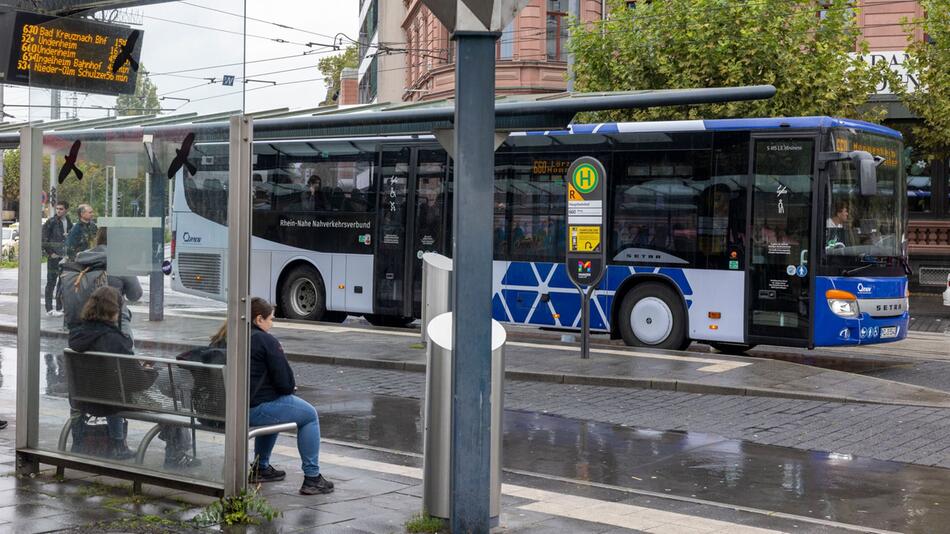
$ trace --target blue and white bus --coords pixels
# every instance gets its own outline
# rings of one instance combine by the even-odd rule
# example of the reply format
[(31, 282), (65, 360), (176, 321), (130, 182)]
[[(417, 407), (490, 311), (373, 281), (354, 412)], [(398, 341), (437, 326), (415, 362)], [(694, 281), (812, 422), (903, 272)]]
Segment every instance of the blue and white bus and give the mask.
[[(566, 131), (512, 133), (496, 152), (495, 171), (493, 314), (501, 322), (562, 329), (579, 329), (581, 302), (562, 265), (565, 234), (565, 171), (581, 155), (597, 156), (608, 169), (607, 272), (592, 298), (591, 328), (638, 346), (678, 349), (697, 339), (730, 352), (761, 344), (809, 347), (868, 344), (904, 339), (909, 320), (905, 241), (906, 189), (901, 133), (879, 125), (830, 117), (808, 117), (575, 125)], [(278, 121), (254, 136), (252, 291), (275, 302), (282, 317), (340, 322), (349, 314), (362, 315), (376, 325), (406, 325), (421, 314), (421, 255), (427, 251), (451, 255), (452, 161), (431, 136), (326, 139), (283, 135)], [(173, 218), (175, 289), (222, 300), (225, 295), (227, 173), (210, 163), (176, 177)], [(215, 154), (216, 146), (195, 144), (204, 155)], [(204, 156), (203, 162), (227, 160)]]

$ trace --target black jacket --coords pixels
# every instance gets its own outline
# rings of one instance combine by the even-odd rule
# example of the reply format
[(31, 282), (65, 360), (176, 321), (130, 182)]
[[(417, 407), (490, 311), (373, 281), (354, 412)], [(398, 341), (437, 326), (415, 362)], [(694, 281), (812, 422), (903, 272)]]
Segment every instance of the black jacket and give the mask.
[(64, 257), (65, 240), (68, 233), (72, 228), (73, 224), (67, 215), (65, 217), (67, 229), (64, 231), (61, 218), (54, 216), (47, 219), (42, 228), (42, 248), (44, 253), (49, 257), (55, 256)]
[(282, 396), (293, 394), (296, 386), (292, 370), (281, 346), (275, 337), (254, 326), (252, 327), (250, 343), (249, 384), (251, 397), (249, 404), (253, 407), (265, 402), (273, 401)]
[[(154, 381), (157, 374), (155, 370), (145, 368), (139, 361), (131, 359), (120, 359), (117, 367), (115, 358), (89, 356), (74, 363), (75, 381), (80, 382), (76, 387), (88, 387), (89, 383), (105, 384), (117, 382), (115, 374), (121, 370), (126, 395), (149, 388)], [(84, 321), (78, 326), (69, 331), (68, 347), (72, 350), (80, 353), (91, 352), (98, 352), (118, 354), (133, 354), (133, 344), (131, 339), (120, 332), (116, 325), (97, 321)], [(75, 401), (73, 408), (95, 416), (110, 415), (122, 410), (122, 408)], [(116, 399), (126, 403), (128, 399)]]

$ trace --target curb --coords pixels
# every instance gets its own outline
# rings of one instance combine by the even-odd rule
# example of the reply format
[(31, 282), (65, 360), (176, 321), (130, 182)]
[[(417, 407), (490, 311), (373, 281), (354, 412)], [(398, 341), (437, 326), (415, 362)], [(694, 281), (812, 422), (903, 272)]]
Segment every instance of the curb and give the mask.
[[(656, 378), (604, 376), (541, 372), (514, 368), (505, 372), (506, 379), (523, 381), (636, 389), (647, 389), (687, 393), (796, 399), (825, 402), (912, 406), (939, 408), (948, 408), (944, 404), (914, 403), (866, 399), (827, 394), (807, 393), (767, 388), (732, 386)], [(348, 367), (415, 372), (423, 374), (426, 370), (426, 363), (364, 358), (347, 358), (325, 355), (287, 352), (288, 361), (344, 366)], [(172, 342), (160, 342), (152, 340), (135, 340), (136, 346), (144, 348), (172, 348), (183, 352), (203, 345)], [(40, 331), (42, 335), (62, 338), (67, 336), (66, 332), (48, 330)], [(17, 334), (17, 327), (9, 324), (0, 324), (0, 332)]]

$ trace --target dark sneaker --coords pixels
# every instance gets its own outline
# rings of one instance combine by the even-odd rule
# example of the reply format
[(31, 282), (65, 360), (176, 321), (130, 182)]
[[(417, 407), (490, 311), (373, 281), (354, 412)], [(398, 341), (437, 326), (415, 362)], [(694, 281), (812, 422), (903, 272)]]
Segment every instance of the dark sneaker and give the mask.
[(334, 492), (334, 487), (333, 483), (329, 481), (321, 474), (316, 477), (305, 477), (304, 481), (299, 491), (301, 494), (305, 495), (328, 494)]
[(249, 480), (250, 483), (261, 483), (281, 481), (285, 479), (286, 473), (285, 471), (275, 469), (273, 466), (269, 465), (263, 468), (260, 468), (256, 465), (252, 465)]
[(164, 468), (167, 469), (178, 470), (196, 468), (200, 466), (202, 462), (197, 458), (187, 455), (183, 455), (176, 458), (166, 458), (164, 462)]

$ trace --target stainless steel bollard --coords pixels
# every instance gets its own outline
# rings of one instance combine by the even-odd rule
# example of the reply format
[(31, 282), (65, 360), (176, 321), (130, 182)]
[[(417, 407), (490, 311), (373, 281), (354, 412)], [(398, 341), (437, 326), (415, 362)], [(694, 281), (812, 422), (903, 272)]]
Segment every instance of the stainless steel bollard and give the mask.
[[(423, 511), (434, 517), (449, 519), (451, 511), (450, 492), (451, 459), (452, 339), (452, 312), (432, 318), (427, 328), (429, 341), (427, 352), (424, 448)], [(501, 324), (492, 320), (492, 335), (491, 405), (490, 496), (490, 514), (494, 524), (499, 517), (502, 467), (501, 459), (504, 376), (504, 348), (507, 334)]]
[(440, 254), (430, 252), (422, 255), (423, 264), (422, 269), (422, 303), (421, 318), (422, 326), (421, 330), (423, 343), (428, 343), (427, 326), (432, 319), (443, 313), (451, 311), (451, 285), (453, 264), (451, 259)]

